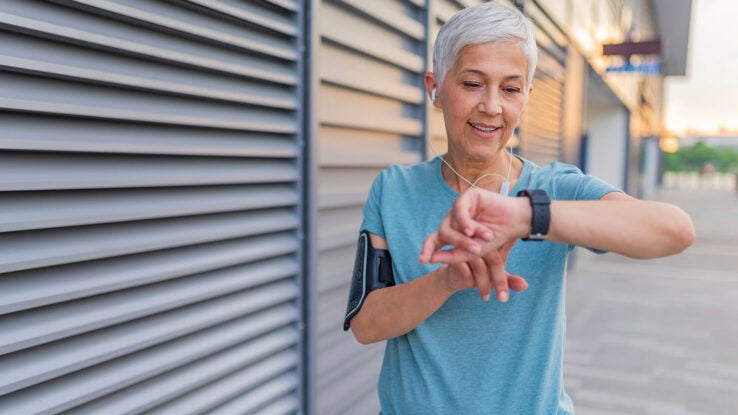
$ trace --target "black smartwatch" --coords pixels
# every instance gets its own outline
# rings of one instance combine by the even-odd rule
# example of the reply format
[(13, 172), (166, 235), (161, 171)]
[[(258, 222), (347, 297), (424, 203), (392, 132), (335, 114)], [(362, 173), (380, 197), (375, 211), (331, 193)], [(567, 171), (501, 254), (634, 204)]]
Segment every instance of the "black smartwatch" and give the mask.
[(516, 195), (519, 197), (528, 197), (532, 210), (532, 221), (529, 235), (521, 240), (528, 241), (542, 241), (547, 238), (550, 225), (550, 206), (551, 200), (545, 191), (540, 189), (535, 189), (531, 190), (522, 190)]

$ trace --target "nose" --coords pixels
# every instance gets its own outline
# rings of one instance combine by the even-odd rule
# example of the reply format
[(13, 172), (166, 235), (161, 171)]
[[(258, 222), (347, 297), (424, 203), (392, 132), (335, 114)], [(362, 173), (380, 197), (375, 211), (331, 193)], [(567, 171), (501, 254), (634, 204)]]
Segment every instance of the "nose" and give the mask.
[(498, 91), (491, 89), (480, 97), (480, 101), (478, 105), (478, 110), (483, 113), (487, 113), (493, 115), (499, 115), (502, 111), (502, 103), (501, 98)]

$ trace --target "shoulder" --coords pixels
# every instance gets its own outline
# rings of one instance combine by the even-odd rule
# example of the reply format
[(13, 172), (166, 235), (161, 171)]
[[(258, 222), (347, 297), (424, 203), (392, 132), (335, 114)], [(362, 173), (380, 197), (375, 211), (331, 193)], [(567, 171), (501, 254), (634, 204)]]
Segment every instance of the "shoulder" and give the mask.
[(419, 176), (424, 176), (433, 171), (433, 167), (437, 164), (437, 159), (432, 159), (430, 160), (408, 165), (393, 164), (384, 169), (381, 174), (386, 177), (401, 178)]
[(571, 164), (559, 162), (553, 162), (545, 166), (540, 167), (529, 161), (525, 161), (531, 164), (530, 175), (530, 186), (536, 188), (541, 188), (547, 191), (553, 199), (566, 200), (598, 199), (610, 192), (621, 191), (613, 186), (594, 176), (586, 174), (578, 167)]
[(553, 162), (542, 167), (529, 160), (524, 160), (525, 166), (529, 172), (529, 185), (533, 187), (544, 188), (553, 185), (559, 179), (563, 177), (575, 178), (584, 177), (584, 173), (577, 167), (570, 164), (559, 162)]
[(434, 167), (438, 162), (434, 159), (410, 165), (404, 165), (394, 164), (389, 166), (380, 172), (375, 181), (375, 186), (379, 185), (381, 188), (390, 187), (403, 187), (409, 184), (420, 185), (423, 181), (430, 180), (433, 176)]

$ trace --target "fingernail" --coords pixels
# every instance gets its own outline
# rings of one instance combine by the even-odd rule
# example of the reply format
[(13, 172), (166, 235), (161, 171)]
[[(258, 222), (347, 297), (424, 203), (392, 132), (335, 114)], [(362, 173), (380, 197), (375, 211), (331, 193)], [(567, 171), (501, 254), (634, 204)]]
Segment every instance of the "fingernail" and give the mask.
[(487, 294), (482, 297), (484, 301), (489, 301), (489, 300), (491, 296), (491, 294), (487, 293), (489, 294)]
[(508, 300), (508, 292), (505, 290), (501, 290), (498, 294), (499, 301), (504, 303), (505, 302)]

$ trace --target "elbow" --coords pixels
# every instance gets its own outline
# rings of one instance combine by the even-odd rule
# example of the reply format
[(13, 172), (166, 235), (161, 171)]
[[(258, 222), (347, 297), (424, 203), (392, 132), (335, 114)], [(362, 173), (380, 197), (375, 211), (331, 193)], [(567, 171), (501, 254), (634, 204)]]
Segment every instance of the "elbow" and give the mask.
[[(377, 342), (381, 340), (370, 331), (365, 328), (358, 322), (360, 324), (351, 324), (351, 330), (355, 338), (360, 344), (364, 345), (368, 345)], [(352, 319), (356, 321), (356, 318)]]
[(373, 325), (371, 321), (371, 317), (367, 312), (367, 310), (358, 310), (360, 311), (349, 320), (350, 329), (353, 334), (355, 339), (362, 345), (368, 345), (383, 340), (378, 337), (376, 330), (373, 330)]
[(696, 231), (692, 221), (688, 219), (688, 223), (678, 232), (677, 238), (679, 246), (677, 253), (684, 251), (694, 243), (696, 239)]
[(682, 209), (675, 207), (677, 210), (677, 214), (673, 221), (671, 221), (671, 228), (669, 231), (671, 246), (670, 254), (677, 254), (682, 252), (691, 246), (696, 241), (696, 231), (693, 223), (690, 217)]
[(671, 206), (668, 210), (662, 211), (663, 216), (659, 226), (650, 229), (648, 233), (655, 237), (644, 245), (640, 245), (640, 247), (623, 254), (635, 259), (654, 259), (679, 254), (691, 246), (694, 242), (696, 238), (696, 233), (694, 225), (690, 217), (681, 209), (675, 206)]
[(368, 345), (376, 342), (377, 340), (363, 332), (352, 329), (355, 338), (360, 344), (364, 345)]

